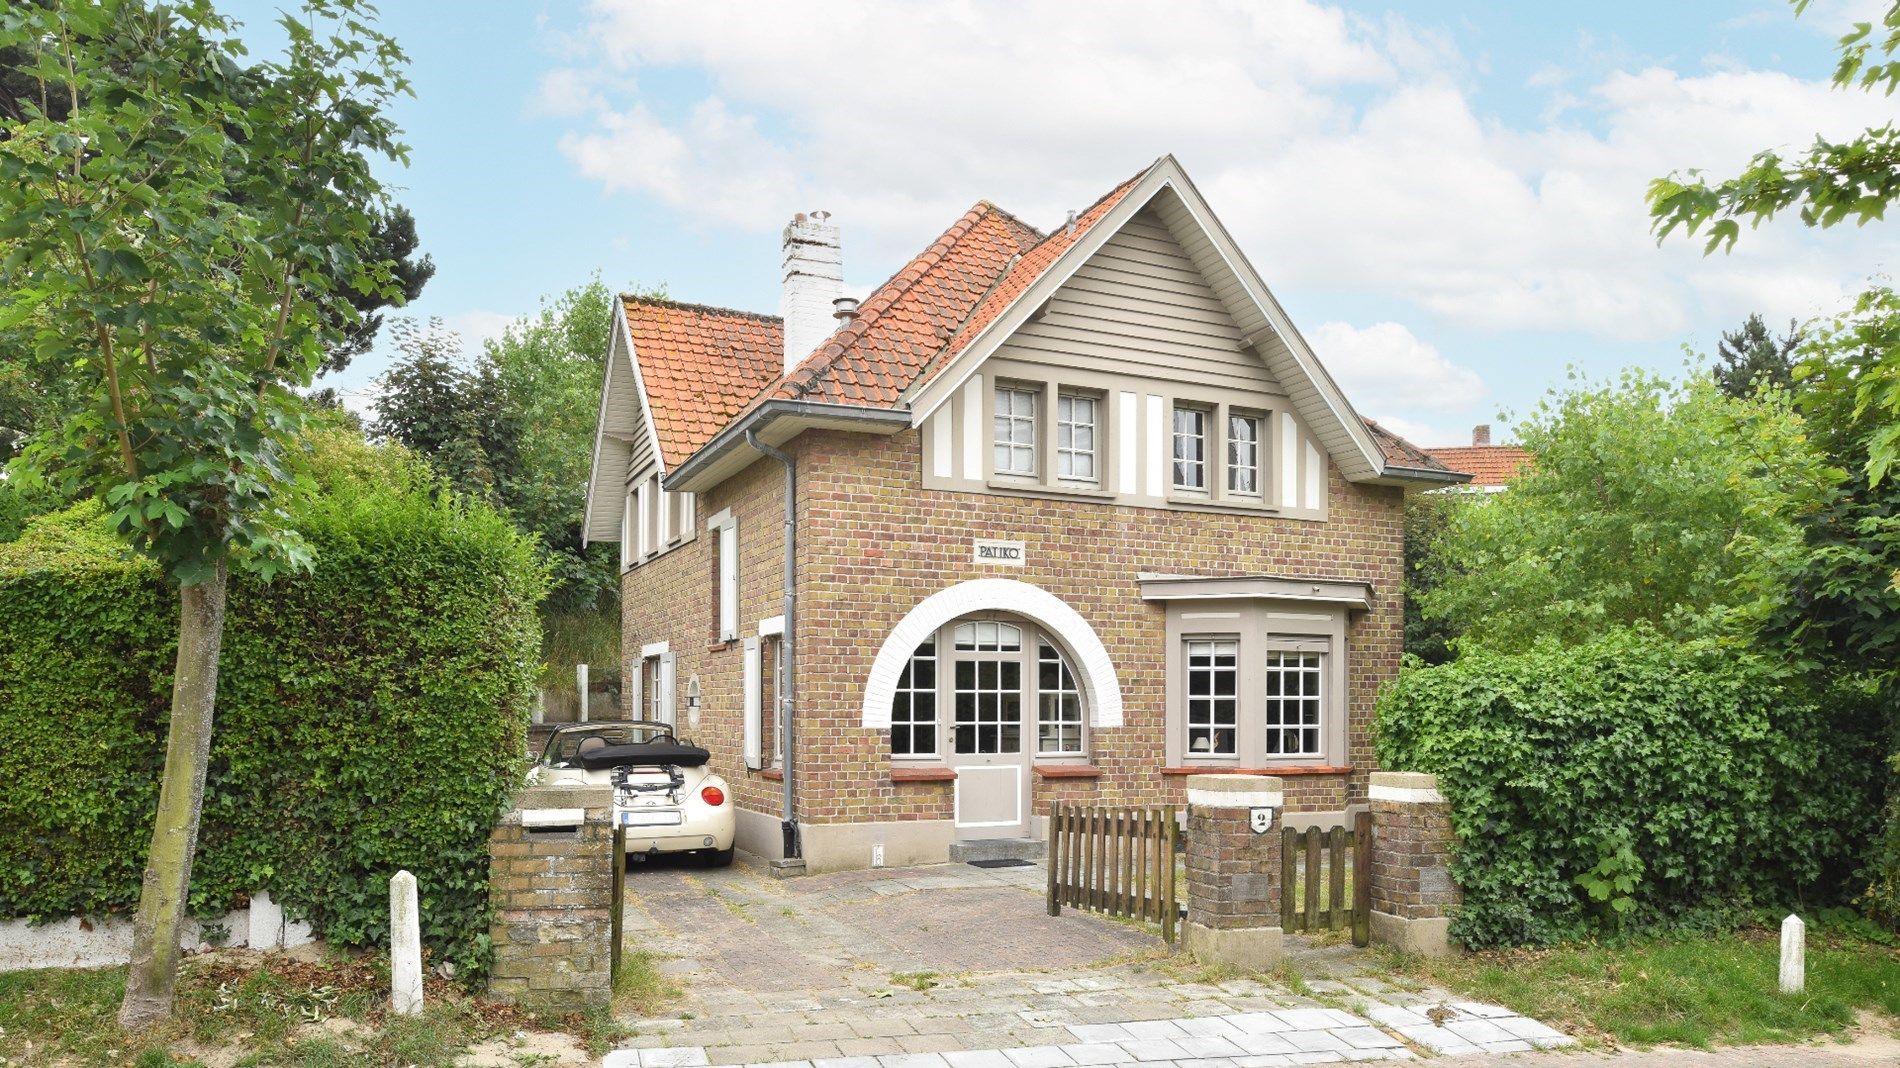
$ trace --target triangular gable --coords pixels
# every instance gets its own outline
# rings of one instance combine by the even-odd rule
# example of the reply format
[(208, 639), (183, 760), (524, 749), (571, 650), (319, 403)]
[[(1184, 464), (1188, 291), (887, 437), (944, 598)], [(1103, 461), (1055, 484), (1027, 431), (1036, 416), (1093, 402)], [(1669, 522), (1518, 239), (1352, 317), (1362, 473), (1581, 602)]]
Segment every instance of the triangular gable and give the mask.
[(636, 456), (662, 462), (647, 394), (635, 360), (622, 298), (617, 297), (597, 416), (596, 433), (584, 508), (583, 543), (618, 541), (626, 480), (633, 468)]
[(1057, 246), (1056, 235), (1022, 258), (974, 311), (965, 327), (946, 345), (936, 367), (905, 391), (914, 424), (919, 426), (1095, 254), (1145, 208), (1153, 207), (1226, 305), (1244, 340), (1259, 356), (1346, 477), (1359, 482), (1386, 477), (1386, 454), (1296, 329), (1172, 156), (1167, 156), (1091, 210), (1092, 218)]

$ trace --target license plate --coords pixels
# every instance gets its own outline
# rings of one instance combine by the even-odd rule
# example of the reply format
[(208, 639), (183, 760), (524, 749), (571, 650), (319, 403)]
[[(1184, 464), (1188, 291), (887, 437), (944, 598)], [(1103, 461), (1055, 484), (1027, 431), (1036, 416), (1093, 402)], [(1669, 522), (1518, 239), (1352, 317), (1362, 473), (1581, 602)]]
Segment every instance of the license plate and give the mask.
[(679, 825), (683, 822), (682, 814), (676, 811), (626, 811), (621, 814), (621, 825), (625, 827), (641, 827)]

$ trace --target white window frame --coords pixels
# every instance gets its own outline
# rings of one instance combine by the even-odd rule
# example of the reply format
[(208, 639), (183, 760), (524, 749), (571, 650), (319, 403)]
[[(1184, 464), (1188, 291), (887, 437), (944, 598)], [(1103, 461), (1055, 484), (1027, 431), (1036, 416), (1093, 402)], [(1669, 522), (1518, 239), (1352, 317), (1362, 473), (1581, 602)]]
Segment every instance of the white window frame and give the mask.
[[(1226, 439), (1226, 488), (1230, 494), (1250, 498), (1264, 498), (1265, 489), (1263, 476), (1266, 470), (1264, 459), (1264, 440), (1266, 420), (1260, 413), (1230, 410), (1227, 414)], [(1236, 428), (1244, 424), (1251, 427), (1252, 439), (1243, 441), (1235, 433)], [(1244, 489), (1236, 483), (1243, 472), (1251, 476), (1252, 486)], [(1243, 448), (1250, 450), (1252, 456), (1244, 458), (1241, 452)]]
[[(1237, 634), (1188, 635), (1183, 642), (1183, 703), (1182, 712), (1184, 757), (1188, 760), (1214, 760), (1230, 762), (1241, 755), (1242, 714), (1241, 667), (1241, 636)], [(1224, 728), (1228, 734), (1229, 748), (1223, 752), (1217, 745), (1218, 732), (1223, 729), (1216, 715), (1216, 702), (1224, 699), (1232, 704), (1234, 721)], [(1206, 718), (1201, 727), (1209, 736), (1209, 749), (1198, 751), (1193, 746), (1197, 728), (1196, 702), (1206, 703)], [(1215, 661), (1224, 655), (1231, 659), (1232, 665), (1224, 668), (1213, 662), (1204, 668), (1196, 668), (1193, 663), (1198, 649), (1205, 649), (1204, 655)], [(1208, 674), (1208, 692), (1204, 695), (1194, 694), (1194, 679), (1197, 671)], [(1220, 694), (1216, 680), (1221, 672), (1230, 673), (1232, 681), (1231, 693)]]
[(629, 487), (623, 499), (623, 514), (620, 535), (620, 568), (623, 573), (631, 569), (637, 561), (634, 544), (637, 534), (635, 525), (637, 517), (636, 498), (636, 489)]
[[(998, 383), (993, 392), (991, 458), (995, 474), (999, 476), (1031, 479), (1039, 477), (1038, 418), (1040, 390), (1032, 386), (1004, 383)], [(1027, 468), (1017, 466), (1019, 455), (1027, 452)], [(1026, 412), (1018, 413), (1017, 406), (1019, 398), (1026, 407)], [(1021, 440), (1019, 432), (1026, 428), (1027, 440)], [(1002, 410), (1005, 398), (1009, 400), (1008, 411)]]
[[(940, 692), (943, 660), (938, 643), (938, 635), (932, 634), (926, 642), (920, 643), (907, 660), (894, 693), (892, 709), (892, 734), (888, 744), (893, 760), (927, 760), (937, 758), (942, 750), (943, 724)], [(933, 680), (928, 687), (917, 686), (915, 676), (919, 661), (929, 661)], [(917, 728), (920, 722), (927, 722), (931, 729), (931, 746), (927, 749), (916, 748)], [(916, 718), (916, 698), (927, 695), (930, 699), (930, 715), (926, 721)], [(911, 747), (907, 752), (898, 753), (894, 743), (898, 729), (908, 731)], [(901, 703), (905, 710), (905, 716), (901, 721), (897, 713)], [(926, 644), (931, 648), (927, 657), (922, 652)]]
[[(957, 659), (1007, 659), (1021, 666), (1023, 711), (1021, 753), (1027, 760), (1079, 764), (1090, 759), (1093, 730), (1088, 695), (1072, 656), (1055, 635), (1033, 621), (1007, 614), (982, 612), (956, 617), (936, 629), (910, 653), (900, 679), (913, 679), (918, 652), (927, 641), (932, 645), (933, 684), (926, 689), (900, 682), (892, 686), (886, 750), (894, 765), (942, 765), (955, 750), (956, 665)], [(1045, 645), (1054, 651), (1068, 674), (1069, 688), (1058, 693), (1075, 698), (1080, 718), (1073, 726), (1080, 732), (1074, 749), (1050, 750), (1042, 749), (1043, 691), (1040, 678), (1041, 650)], [(898, 753), (894, 748), (895, 732), (918, 722), (907, 717), (911, 694), (932, 694), (933, 750)], [(966, 625), (974, 626), (973, 649), (957, 650), (956, 631)], [(999, 649), (1004, 626), (1014, 630), (1018, 644), (1014, 652)]]
[[(634, 700), (632, 704), (638, 718), (655, 720), (677, 726), (676, 692), (676, 662), (669, 643), (663, 641), (642, 646), (638, 669), (634, 679)], [(646, 684), (650, 667), (654, 684), (650, 690)]]
[[(1056, 395), (1056, 415), (1055, 438), (1056, 466), (1055, 477), (1060, 481), (1098, 485), (1102, 482), (1101, 445), (1101, 432), (1103, 398), (1094, 392), (1072, 389), (1058, 389)], [(1075, 439), (1081, 432), (1086, 432), (1090, 446), (1084, 448), (1074, 445)], [(1076, 473), (1076, 460), (1086, 459), (1088, 473)], [(1088, 416), (1086, 420), (1078, 418), (1078, 408), (1087, 406)]]
[[(1079, 681), (1061, 647), (1039, 630), (1035, 635), (1035, 743), (1035, 754), (1039, 757), (1082, 757), (1087, 755), (1087, 715)], [(1054, 725), (1059, 742), (1073, 728), (1075, 735), (1074, 748), (1044, 748), (1043, 743), (1045, 725)], [(1053, 720), (1045, 712), (1050, 697), (1056, 697), (1059, 706), (1065, 698), (1073, 699), (1076, 715), (1073, 721), (1059, 715)], [(1045, 650), (1053, 653), (1057, 671), (1057, 686), (1053, 689), (1043, 687), (1041, 672)]]
[[(1175, 403), (1170, 419), (1171, 440), (1170, 461), (1170, 483), (1173, 489), (1205, 494), (1209, 489), (1208, 471), (1212, 466), (1208, 452), (1208, 424), (1211, 418), (1211, 409), (1195, 405)], [(1193, 415), (1198, 421), (1198, 433), (1182, 430), (1182, 420), (1184, 415)], [(1191, 459), (1184, 455), (1183, 448), (1186, 442), (1195, 442), (1199, 457)], [(1187, 470), (1195, 471), (1196, 481), (1182, 481)]]
[[(1272, 635), (1267, 639), (1261, 660), (1262, 676), (1262, 755), (1266, 761), (1309, 760), (1325, 757), (1332, 716), (1336, 714), (1329, 676), (1332, 670), (1330, 641), (1326, 638)], [(1315, 707), (1316, 719), (1311, 725), (1302, 721), (1288, 725), (1285, 716), (1285, 704), (1290, 701), (1304, 703), (1310, 700)], [(1285, 679), (1291, 672), (1311, 681), (1313, 692), (1296, 695), (1288, 696), (1285, 690)], [(1300, 731), (1300, 749), (1287, 749), (1284, 744), (1286, 731)], [(1286, 657), (1311, 658), (1312, 663), (1290, 666), (1283, 664)], [(1281, 747), (1275, 750), (1273, 736), (1280, 734)], [(1280, 694), (1273, 693), (1276, 675), (1280, 682)], [(1280, 714), (1276, 723), (1276, 709)]]

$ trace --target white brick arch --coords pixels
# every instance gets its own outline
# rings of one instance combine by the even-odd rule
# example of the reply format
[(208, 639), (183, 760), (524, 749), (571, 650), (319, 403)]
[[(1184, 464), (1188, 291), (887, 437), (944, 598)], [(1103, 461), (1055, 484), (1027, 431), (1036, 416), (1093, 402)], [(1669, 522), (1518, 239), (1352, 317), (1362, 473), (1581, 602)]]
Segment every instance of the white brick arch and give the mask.
[(916, 647), (949, 621), (977, 612), (1008, 612), (1033, 621), (1064, 646), (1082, 688), (1091, 728), (1113, 728), (1122, 726), (1122, 698), (1114, 665), (1098, 635), (1082, 616), (1061, 599), (1034, 584), (1008, 579), (977, 579), (963, 582), (934, 593), (912, 608), (886, 638), (877, 655), (865, 687), (862, 724), (866, 728), (888, 729), (897, 680)]

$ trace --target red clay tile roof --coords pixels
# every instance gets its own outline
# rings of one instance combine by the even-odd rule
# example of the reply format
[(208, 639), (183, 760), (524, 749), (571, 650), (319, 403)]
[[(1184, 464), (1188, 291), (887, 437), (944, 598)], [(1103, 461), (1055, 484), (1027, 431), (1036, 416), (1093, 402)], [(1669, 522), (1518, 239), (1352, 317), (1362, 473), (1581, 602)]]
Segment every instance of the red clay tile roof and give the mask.
[(1433, 447), (1426, 451), (1448, 469), (1472, 475), (1471, 486), (1503, 486), (1516, 476), (1523, 467), (1532, 461), (1530, 454), (1519, 446), (1503, 445)]
[[(1113, 209), (1145, 173), (1145, 169), (1078, 214), (1073, 232), (1065, 225), (1046, 235), (988, 201), (980, 202), (860, 304), (858, 314), (790, 372), (781, 376), (782, 324), (778, 318), (727, 309), (634, 297), (622, 298), (666, 467), (675, 468), (746, 412), (771, 399), (799, 399), (866, 407), (892, 407), (910, 386), (963, 351), (977, 335)], [(1445, 469), (1428, 454), (1368, 420), (1388, 463), (1418, 469)]]
[(762, 385), (775, 380), (781, 367), (782, 325), (779, 319), (735, 310), (631, 296), (621, 297), (664, 461), (669, 469), (709, 442), (758, 392)]

